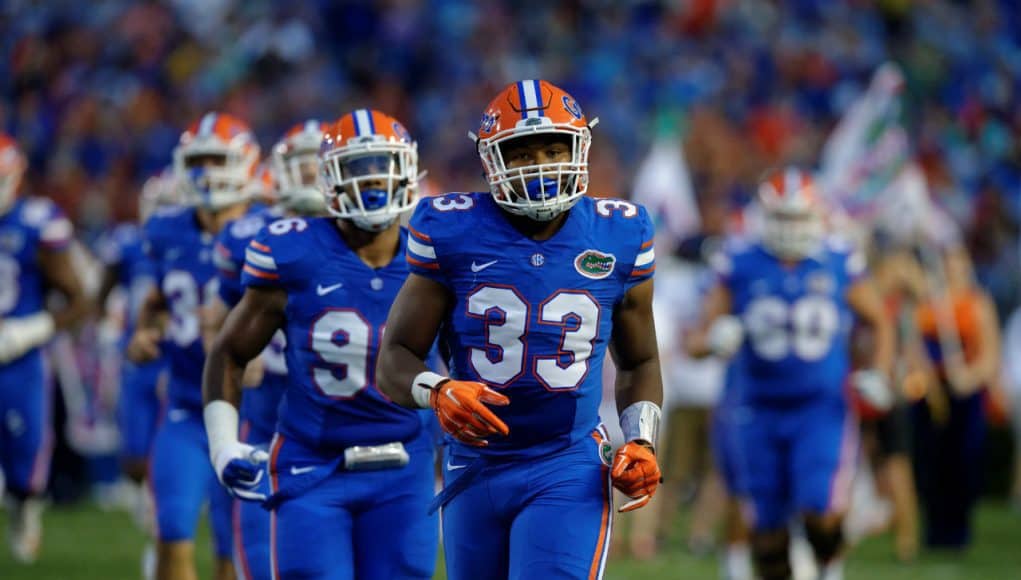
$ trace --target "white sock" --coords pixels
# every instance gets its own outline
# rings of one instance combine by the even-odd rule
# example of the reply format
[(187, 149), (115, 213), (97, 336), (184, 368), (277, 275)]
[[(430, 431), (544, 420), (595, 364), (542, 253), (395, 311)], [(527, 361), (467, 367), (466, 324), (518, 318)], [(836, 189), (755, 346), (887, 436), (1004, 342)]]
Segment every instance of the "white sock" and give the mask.
[(843, 580), (843, 559), (838, 559), (831, 562), (824, 567), (822, 573), (819, 578), (822, 580)]
[(753, 576), (751, 553), (749, 545), (745, 543), (727, 544), (722, 561), (722, 569), (721, 571), (723, 580), (752, 580)]

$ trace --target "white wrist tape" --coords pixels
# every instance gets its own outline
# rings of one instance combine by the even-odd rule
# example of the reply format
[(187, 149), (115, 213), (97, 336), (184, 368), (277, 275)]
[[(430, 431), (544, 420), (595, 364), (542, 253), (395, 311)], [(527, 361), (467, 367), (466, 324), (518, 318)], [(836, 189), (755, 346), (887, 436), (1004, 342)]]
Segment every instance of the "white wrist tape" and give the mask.
[(442, 382), (449, 379), (446, 377), (430, 371), (426, 371), (417, 375), (413, 381), (411, 391), (412, 396), (417, 405), (422, 408), (431, 408), (430, 399), (432, 393), (438, 386)]
[(620, 413), (620, 423), (625, 441), (644, 440), (655, 447), (658, 439), (658, 434), (661, 417), (661, 410), (659, 406), (649, 401), (639, 401), (629, 406)]
[(230, 403), (224, 400), (215, 400), (204, 406), (203, 417), (208, 439), (210, 458), (215, 462), (217, 452), (225, 446), (238, 441), (238, 432), (239, 418), (238, 409)]
[(49, 312), (43, 311), (36, 314), (7, 320), (3, 324), (8, 325), (24, 350), (30, 349), (42, 345), (51, 339), (56, 329), (54, 319)]

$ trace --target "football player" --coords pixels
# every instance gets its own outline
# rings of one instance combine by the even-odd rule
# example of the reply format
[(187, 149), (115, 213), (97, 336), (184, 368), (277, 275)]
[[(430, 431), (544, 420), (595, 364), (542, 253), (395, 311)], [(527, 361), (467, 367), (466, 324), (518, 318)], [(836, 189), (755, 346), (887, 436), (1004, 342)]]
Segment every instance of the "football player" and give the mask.
[[(450, 439), (444, 471), (445, 488), (432, 505), (443, 508), (444, 545), (448, 577), (455, 579), (504, 578), (586, 578), (602, 576), (611, 528), (611, 483), (631, 498), (620, 511), (639, 508), (649, 502), (661, 478), (654, 451), (659, 423), (662, 389), (652, 309), (654, 259), (653, 226), (645, 208), (623, 200), (586, 198), (591, 127), (577, 102), (566, 92), (545, 80), (526, 80), (509, 85), (495, 97), (484, 112), (476, 142), (491, 192), (449, 194), (420, 201), (411, 220), (408, 256), (411, 272), (391, 311), (376, 371), (382, 392), (404, 407), (433, 409)], [(598, 417), (603, 360), (608, 345), (618, 366), (617, 401), (626, 442), (614, 455)], [(451, 357), (450, 377), (431, 373), (423, 362), (437, 333)]]
[[(151, 536), (153, 532), (152, 499), (147, 486), (142, 486), (148, 470), (148, 461), (162, 406), (162, 401), (158, 392), (160, 383), (165, 377), (165, 362), (161, 357), (150, 362), (137, 365), (128, 360), (122, 361), (118, 398), (117, 419), (121, 442), (120, 460), (123, 473), (138, 486), (138, 502), (135, 509), (135, 519), (141, 530)], [(132, 334), (141, 305), (155, 283), (153, 266), (143, 248), (143, 235), (138, 223), (120, 223), (106, 234), (98, 245), (98, 254), (104, 268), (97, 301), (101, 320), (105, 317), (106, 303), (113, 289), (119, 287), (126, 293), (126, 307), (123, 320), (123, 335), (125, 339), (122, 346), (125, 350)], [(139, 201), (139, 223), (144, 224), (157, 208), (179, 204), (180, 198), (172, 168), (168, 167), (145, 181)], [(148, 578), (155, 574), (155, 546), (148, 543), (143, 556), (143, 568)]]
[(771, 173), (761, 184), (756, 198), (764, 215), (761, 242), (734, 243), (713, 260), (720, 281), (705, 300), (706, 324), (688, 343), (694, 354), (736, 355), (732, 364), (730, 396), (741, 399), (728, 401), (731, 429), (739, 447), (740, 490), (749, 502), (752, 556), (759, 575), (767, 580), (791, 576), (788, 523), (793, 515), (802, 516), (805, 531), (824, 579), (841, 577), (839, 558), (843, 547), (841, 520), (846, 509), (857, 452), (857, 425), (844, 391), (850, 370), (849, 335), (853, 316), (875, 330), (876, 342), (870, 367), (850, 375), (851, 386), (879, 409), (892, 403), (886, 381), (893, 356), (893, 333), (876, 290), (866, 274), (863, 256), (849, 245), (826, 235), (823, 207), (810, 175), (791, 168)]
[[(148, 458), (155, 431), (161, 404), (157, 392), (157, 385), (165, 365), (159, 360), (137, 366), (129, 361), (123, 362), (118, 405), (118, 422), (122, 441), (121, 460), (123, 472), (135, 483), (142, 483), (146, 476)], [(135, 223), (121, 223), (114, 227), (98, 244), (98, 254), (104, 266), (104, 271), (97, 300), (101, 315), (105, 312), (106, 301), (113, 290), (119, 286), (126, 294), (127, 302), (124, 320), (124, 336), (130, 339), (142, 303), (154, 284), (153, 266), (144, 252), (142, 229)], [(143, 186), (139, 204), (139, 221), (144, 224), (157, 208), (180, 203), (171, 167), (147, 179)]]
[(278, 328), (284, 328), (289, 382), (280, 407), (276, 431), (268, 456), (271, 494), (265, 504), (271, 511), (271, 563), (274, 577), (341, 579), (430, 578), (434, 569), (438, 538), (438, 521), (425, 510), (433, 490), (433, 439), (419, 412), (397, 406), (380, 393), (375, 383), (375, 362), (388, 310), (409, 271), (405, 256), (409, 235), (397, 222), (400, 214), (412, 208), (417, 195), (417, 148), (404, 126), (380, 111), (360, 109), (326, 127), (318, 157), (329, 218), (285, 218), (268, 225), (248, 246), (242, 276), (245, 292), (211, 347), (204, 375), (206, 425), (210, 442), (210, 457), (223, 483), (242, 499), (263, 499), (259, 486), (266, 453), (238, 440), (238, 410), (242, 369), (265, 348)]
[[(201, 507), (208, 498), (216, 547), (216, 578), (232, 578), (230, 528), (231, 498), (219, 484), (208, 462), (208, 449), (202, 422), (201, 370), (205, 356), (200, 335), (200, 309), (216, 292), (216, 270), (212, 258), (214, 238), (224, 225), (246, 213), (248, 193), (259, 156), (259, 148), (247, 124), (229, 115), (209, 112), (184, 132), (174, 152), (174, 172), (192, 205), (158, 211), (145, 225), (146, 249), (156, 268), (156, 286), (142, 305), (136, 330), (129, 345), (128, 356), (137, 363), (151, 361), (163, 353), (168, 363), (167, 409), (153, 443), (150, 477), (155, 502), (158, 538), (158, 579), (195, 578), (193, 539)], [(164, 311), (169, 316), (164, 328), (158, 324)]]
[[(46, 488), (52, 448), (50, 413), (52, 384), (46, 374), (40, 347), (49, 341), (56, 331), (70, 326), (87, 313), (88, 306), (81, 284), (75, 276), (67, 250), (72, 237), (72, 224), (50, 200), (17, 194), (28, 162), (13, 138), (0, 133), (0, 418), (0, 464), (6, 483), (9, 511), (8, 539), (13, 556), (17, 561), (28, 563), (36, 560), (41, 543), (42, 525), (42, 494)], [(45, 304), (47, 290), (53, 288), (66, 298), (64, 306), (57, 310), (47, 310)]]
[[(269, 209), (254, 203), (247, 215), (225, 227), (218, 237), (214, 258), (219, 272), (218, 296), (204, 313), (204, 333), (207, 345), (211, 344), (231, 308), (239, 302), (244, 291), (241, 284), (241, 276), (245, 261), (246, 248), (264, 226), (281, 217), (318, 216), (326, 213), (325, 200), (317, 185), (318, 167), (317, 156), (322, 138), (322, 128), (317, 120), (309, 120), (291, 128), (272, 150), (271, 160), (276, 206)], [(265, 449), (269, 444), (275, 430), (279, 403), (286, 386), (288, 374), (284, 351), (286, 343), (282, 331), (278, 330), (265, 350), (248, 368), (249, 374), (244, 383), (258, 386), (244, 390), (240, 411), (240, 440), (246, 444)], [(269, 512), (255, 502), (235, 501), (233, 523), (234, 561), (240, 577), (247, 579), (271, 578), (269, 554), (270, 543)], [(262, 482), (262, 493), (269, 489), (268, 479)]]

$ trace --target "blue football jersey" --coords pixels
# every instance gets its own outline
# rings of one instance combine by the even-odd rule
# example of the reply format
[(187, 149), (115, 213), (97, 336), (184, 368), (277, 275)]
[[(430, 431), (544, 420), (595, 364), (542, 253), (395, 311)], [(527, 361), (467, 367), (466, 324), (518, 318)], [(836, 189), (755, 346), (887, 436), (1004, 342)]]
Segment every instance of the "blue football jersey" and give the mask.
[(157, 284), (167, 302), (170, 316), (161, 348), (169, 368), (170, 378), (167, 389), (168, 400), (172, 407), (199, 410), (202, 406), (201, 382), (205, 355), (200, 329), (200, 308), (217, 292), (217, 277), (212, 255), (214, 235), (202, 230), (193, 207), (178, 207), (159, 210), (145, 223), (145, 249), (153, 264)]
[(621, 200), (582, 198), (570, 211), (561, 229), (546, 241), (534, 241), (514, 228), (488, 193), (457, 193), (421, 200), (411, 220), (407, 255), (411, 271), (439, 282), (452, 291), (454, 304), (441, 329), (441, 340), (451, 358), (450, 375), (456, 379), (480, 381), (506, 394), (511, 404), (492, 409), (510, 428), (510, 436), (489, 438), (489, 446), (471, 452), (505, 456), (534, 456), (556, 451), (589, 436), (600, 422), (598, 413), (602, 392), (602, 364), (612, 330), (613, 310), (631, 287), (652, 277), (654, 269), (653, 226), (644, 207)]
[[(244, 216), (226, 225), (219, 235), (215, 244), (214, 261), (217, 267), (219, 281), (218, 288), (219, 296), (228, 307), (233, 308), (240, 301), (244, 291), (241, 275), (245, 262), (245, 255), (248, 245), (267, 224), (281, 217), (278, 210), (259, 206), (253, 208)], [(240, 416), (249, 422), (256, 434), (271, 434), (275, 428), (279, 403), (286, 386), (287, 378), (287, 367), (284, 353), (286, 344), (283, 331), (277, 331), (261, 355), (264, 371), (264, 379), (257, 389), (244, 389)]]
[(0, 216), (0, 318), (32, 315), (44, 309), (44, 303), (46, 286), (38, 261), (39, 249), (58, 250), (66, 249), (71, 240), (72, 226), (58, 207), (47, 199), (31, 197), (21, 197), (16, 199), (10, 209)]
[(134, 223), (123, 223), (118, 225), (104, 235), (97, 245), (97, 253), (104, 266), (116, 269), (119, 284), (127, 294), (127, 310), (125, 336), (130, 336), (142, 303), (155, 282), (155, 270), (153, 264), (144, 251), (142, 229)]
[(393, 404), (376, 388), (375, 365), (384, 325), (391, 305), (408, 274), (405, 252), (407, 233), (402, 229), (399, 253), (386, 267), (371, 269), (347, 246), (333, 218), (285, 218), (268, 225), (248, 246), (242, 277), (243, 285), (282, 288), (287, 292), (285, 335), (287, 344), (285, 358), (290, 373), (288, 386), (279, 409), (278, 434), (309, 446), (328, 450), (363, 444), (371, 445), (394, 441), (409, 441), (420, 433), (423, 425), (419, 412)]
[(749, 401), (787, 400), (841, 391), (850, 367), (849, 340), (853, 317), (846, 298), (849, 289), (864, 273), (864, 258), (849, 245), (831, 239), (815, 255), (790, 265), (782, 262), (758, 243), (733, 241), (713, 259), (714, 268), (731, 295), (733, 314), (740, 318), (745, 329), (745, 340), (734, 362), (735, 370), (744, 374), (744, 398)]

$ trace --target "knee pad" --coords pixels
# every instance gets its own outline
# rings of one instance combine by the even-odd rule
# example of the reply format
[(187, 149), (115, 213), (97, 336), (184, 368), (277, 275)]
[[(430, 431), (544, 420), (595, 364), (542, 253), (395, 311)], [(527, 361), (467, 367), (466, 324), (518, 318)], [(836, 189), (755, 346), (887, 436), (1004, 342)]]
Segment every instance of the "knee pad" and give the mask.
[(806, 537), (813, 550), (818, 561), (824, 564), (830, 562), (838, 556), (844, 544), (843, 530), (841, 525), (829, 526), (823, 526), (820, 522), (807, 518), (804, 524)]
[(792, 574), (789, 553), (790, 536), (788, 530), (780, 530), (764, 532), (754, 532), (751, 538), (752, 554), (756, 569), (763, 580), (788, 580)]

